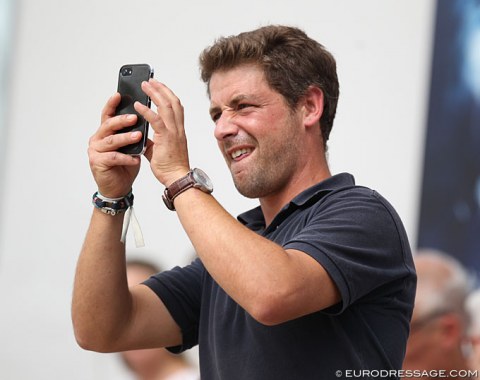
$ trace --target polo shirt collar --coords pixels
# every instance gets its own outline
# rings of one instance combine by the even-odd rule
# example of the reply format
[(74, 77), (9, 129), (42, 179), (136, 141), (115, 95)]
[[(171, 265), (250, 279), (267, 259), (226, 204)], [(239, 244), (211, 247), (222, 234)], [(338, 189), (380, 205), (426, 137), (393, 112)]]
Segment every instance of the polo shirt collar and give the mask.
[[(291, 211), (301, 207), (311, 201), (316, 201), (326, 194), (346, 187), (350, 187), (355, 185), (354, 177), (348, 173), (341, 173), (328, 178), (305, 190), (299, 194), (286, 205), (282, 209), (277, 215), (272, 222), (271, 225), (277, 225), (289, 215)], [(258, 231), (265, 228), (265, 223), (262, 211), (260, 205), (258, 207), (243, 213), (238, 216), (239, 221), (254, 231)]]

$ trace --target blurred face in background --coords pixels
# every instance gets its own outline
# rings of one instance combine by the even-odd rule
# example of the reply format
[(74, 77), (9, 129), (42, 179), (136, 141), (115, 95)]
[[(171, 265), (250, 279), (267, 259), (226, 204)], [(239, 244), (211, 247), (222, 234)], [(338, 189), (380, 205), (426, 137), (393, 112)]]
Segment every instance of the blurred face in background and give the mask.
[(446, 361), (445, 355), (448, 353), (451, 340), (448, 336), (450, 328), (448, 326), (451, 322), (451, 316), (444, 314), (434, 312), (420, 315), (414, 311), (412, 318), (410, 335), (407, 344), (407, 348), (403, 368), (410, 370), (436, 370), (445, 369)]
[(431, 374), (433, 378), (438, 371), (445, 371), (444, 377), (452, 371), (469, 370), (465, 358), (465, 349), (466, 317), (462, 306), (464, 302), (468, 286), (467, 276), (461, 265), (445, 254), (434, 251), (426, 251), (415, 258), (415, 263), (418, 281), (415, 303), (411, 323), (411, 330), (407, 345), (403, 369), (408, 370), (435, 371)]

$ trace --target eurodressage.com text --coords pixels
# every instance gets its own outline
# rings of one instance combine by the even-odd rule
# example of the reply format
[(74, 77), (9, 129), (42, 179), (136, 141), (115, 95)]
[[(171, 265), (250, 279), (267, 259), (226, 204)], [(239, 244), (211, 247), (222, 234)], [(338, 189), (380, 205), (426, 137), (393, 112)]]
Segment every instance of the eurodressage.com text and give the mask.
[(470, 379), (478, 378), (479, 372), (478, 370), (347, 370), (343, 371), (336, 371), (336, 377), (351, 378), (423, 378), (472, 378)]

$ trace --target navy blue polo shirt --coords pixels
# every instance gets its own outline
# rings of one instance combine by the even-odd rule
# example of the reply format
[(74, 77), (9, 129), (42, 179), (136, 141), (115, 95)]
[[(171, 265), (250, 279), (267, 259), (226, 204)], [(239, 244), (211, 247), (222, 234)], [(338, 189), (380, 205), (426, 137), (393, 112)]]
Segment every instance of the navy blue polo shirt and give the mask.
[(257, 322), (241, 307), (231, 299), (209, 274), (199, 258), (184, 268), (178, 267), (154, 276), (145, 282), (161, 299), (181, 329), (183, 336), (183, 345), (169, 349), (178, 353), (199, 343), (200, 365), (202, 380), (249, 380), (336, 379), (340, 372), (364, 370), (376, 371), (400, 369), (403, 361), (414, 299), (416, 278), (408, 240), (401, 221), (394, 209), (383, 197), (373, 190), (355, 185), (353, 176), (344, 173), (332, 177), (304, 191), (283, 208), (269, 226), (265, 227), (263, 215), (259, 207), (240, 215), (238, 219), (250, 229), (287, 249), (300, 250), (311, 256), (326, 269), (340, 291), (341, 302), (327, 309), (275, 326), (265, 326)]

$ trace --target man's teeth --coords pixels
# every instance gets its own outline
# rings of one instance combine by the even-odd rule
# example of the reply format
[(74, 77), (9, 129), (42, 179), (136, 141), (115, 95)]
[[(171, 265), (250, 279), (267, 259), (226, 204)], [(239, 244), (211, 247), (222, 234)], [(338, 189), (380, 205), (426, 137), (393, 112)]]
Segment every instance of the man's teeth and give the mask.
[(245, 149), (241, 149), (234, 151), (231, 155), (232, 159), (234, 159), (244, 154), (250, 153), (251, 151), (251, 149), (247, 149), (243, 148)]

